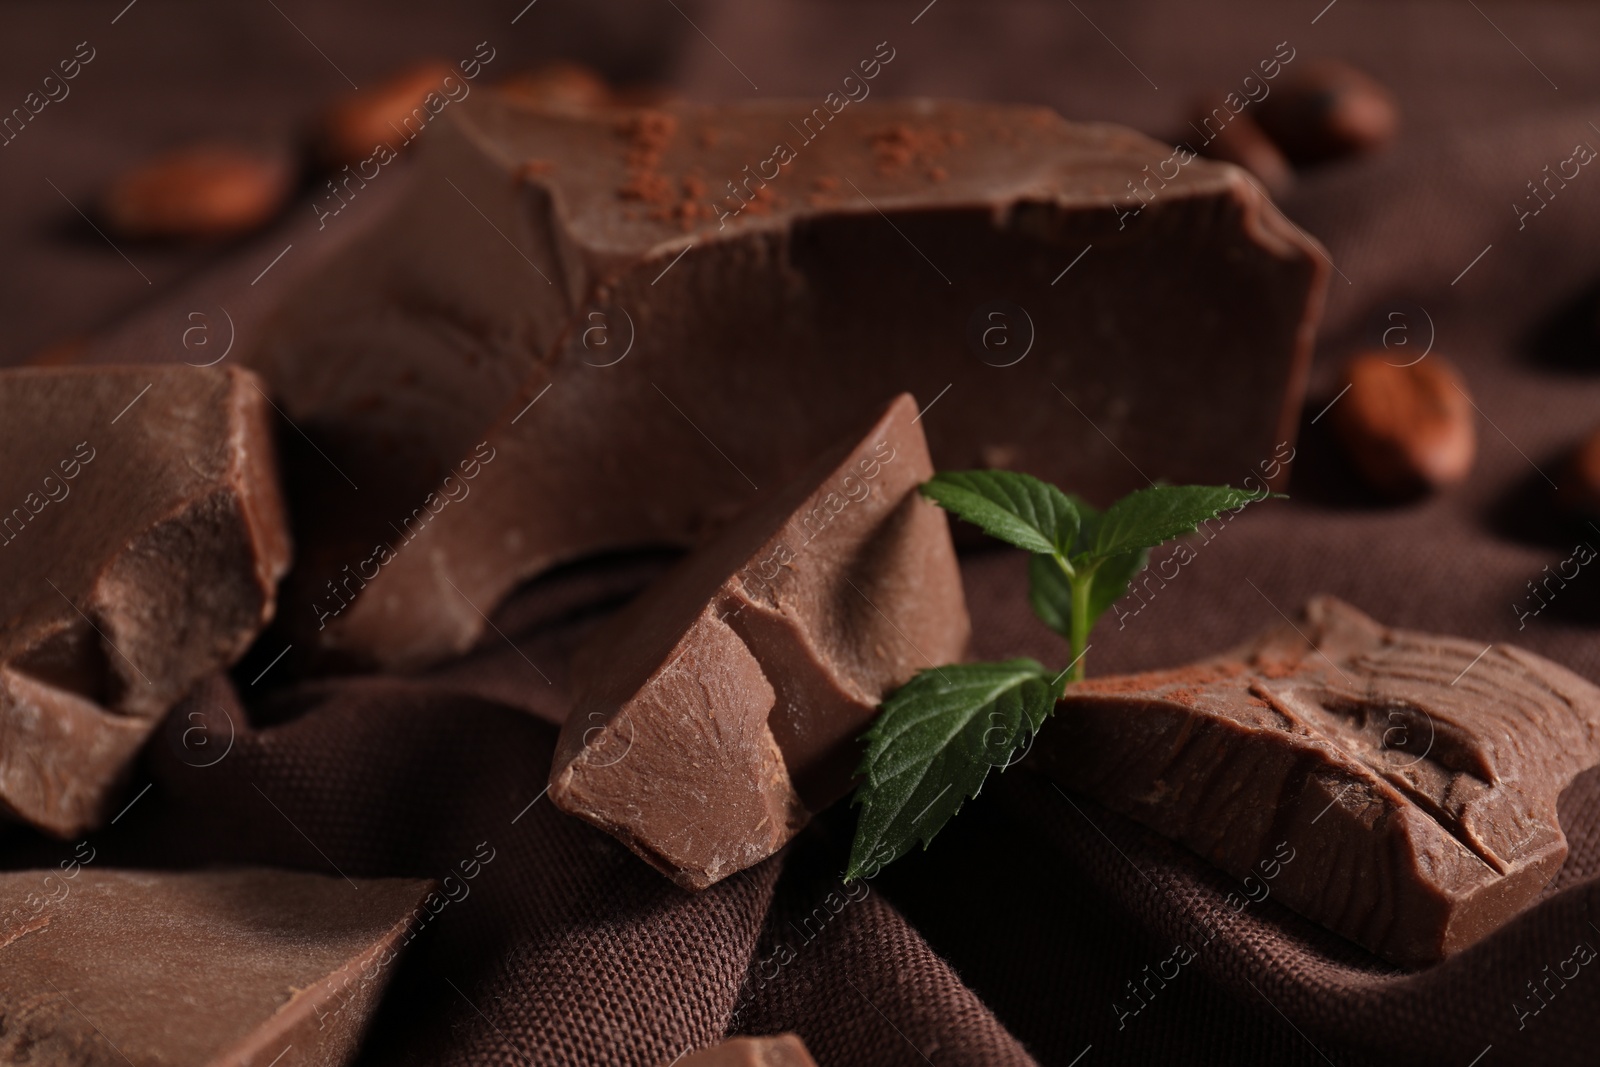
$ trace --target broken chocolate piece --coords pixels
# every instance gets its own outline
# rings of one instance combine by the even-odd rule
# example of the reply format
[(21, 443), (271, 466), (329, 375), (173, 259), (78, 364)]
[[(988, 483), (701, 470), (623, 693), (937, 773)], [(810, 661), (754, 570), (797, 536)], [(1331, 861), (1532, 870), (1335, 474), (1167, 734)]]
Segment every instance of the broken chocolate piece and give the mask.
[(270, 380), (288, 415), (318, 443), (292, 460), (302, 562), (283, 594), (297, 649), (389, 670), (414, 668), (471, 646), (493, 608), (516, 583), (575, 557), (644, 544), (691, 544), (748, 503), (753, 487), (781, 484), (901, 391), (932, 404), (923, 425), (942, 468), (1012, 466), (1104, 503), (1154, 478), (1235, 485), (1295, 434), (1308, 349), (1325, 282), (1325, 259), (1240, 173), (1113, 126), (1072, 124), (1041, 108), (911, 100), (820, 108), (796, 101), (582, 113), (521, 106), (508, 94), (483, 93), (450, 107), (429, 132), (407, 202), (286, 300), (248, 360)]
[(0, 811), (58, 835), (73, 835), (108, 818), (127, 766), (160, 718), (200, 678), (236, 660), (272, 615), (277, 581), (287, 569), (290, 549), (277, 479), (270, 405), (250, 371), (164, 365), (120, 368), (25, 368), (0, 373), (0, 587)]
[(1563, 863), (1568, 847), (1557, 818), (1556, 798), (1578, 773), (1600, 761), (1600, 690), (1574, 673), (1524, 650), (1384, 627), (1339, 600), (1323, 596), (1310, 601), (1298, 626), (1286, 623), (1234, 652), (1172, 671), (1096, 679), (1068, 687), (1055, 724), (1038, 742), (1044, 765), (1057, 780), (1188, 846), (1237, 877), (1261, 879), (1269, 863), (1272, 895), (1316, 921), (1401, 965), (1428, 964), (1472, 945), (1530, 904)]
[(293, 1046), (294, 1062), (339, 1065), (353, 1060), (357, 1043), (393, 971), (393, 964), (432, 882), (395, 879), (363, 879), (354, 885), (341, 878), (266, 869), (182, 873), (99, 870), (73, 862), (70, 868), (0, 873), (0, 1063), (49, 1063), (61, 1067), (177, 1067), (254, 1065), (264, 1067)]
[(681, 1067), (817, 1067), (799, 1036), (790, 1033), (770, 1036), (731, 1038), (712, 1047), (695, 1052), (675, 1061)]
[(774, 853), (815, 813), (847, 792), (859, 753), (855, 738), (875, 714), (880, 698), (922, 669), (961, 658), (970, 630), (946, 518), (916, 490), (933, 472), (911, 396), (896, 399), (870, 429), (823, 456), (805, 474), (738, 520), (603, 626), (577, 654), (573, 664), (574, 706), (561, 734), (549, 779), (555, 804), (602, 827), (686, 888), (701, 889)]

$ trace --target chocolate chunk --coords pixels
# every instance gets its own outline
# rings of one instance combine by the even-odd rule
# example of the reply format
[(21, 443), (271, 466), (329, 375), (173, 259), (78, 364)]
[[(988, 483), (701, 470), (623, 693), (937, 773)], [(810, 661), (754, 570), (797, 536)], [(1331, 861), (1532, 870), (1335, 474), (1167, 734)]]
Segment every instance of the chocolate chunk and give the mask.
[(1235, 485), (1294, 434), (1308, 349), (1325, 282), (1325, 259), (1239, 172), (1112, 126), (1071, 124), (1042, 108), (918, 101), (851, 103), (836, 110), (793, 101), (584, 113), (519, 106), (508, 94), (483, 93), (450, 107), (430, 129), (406, 203), (286, 300), (249, 359), (271, 382), (288, 415), (318, 443), (292, 464), (302, 562), (283, 595), (296, 646), (367, 665), (406, 670), (468, 647), (484, 629), (484, 617), (514, 584), (577, 556), (644, 544), (692, 544), (749, 502), (754, 486), (779, 485), (905, 390), (933, 405), (923, 424), (941, 468), (1013, 466), (1105, 502), (1154, 478)]
[(961, 658), (970, 631), (946, 517), (916, 492), (933, 471), (911, 396), (900, 396), (869, 429), (818, 459), (810, 470), (739, 519), (601, 628), (574, 658), (574, 708), (563, 728), (550, 777), (550, 795), (557, 805), (602, 827), (686, 888), (701, 889), (776, 852), (815, 813), (847, 792), (860, 754), (855, 738), (871, 719), (882, 696), (922, 669)]
[(100, 870), (67, 860), (60, 869), (0, 873), (0, 1063), (49, 1063), (61, 1067), (184, 1067), (275, 1063), (292, 1046), (294, 1062), (336, 1065), (350, 1062), (431, 882), (395, 879), (348, 881), (340, 878), (273, 870), (240, 870), (182, 873)]
[(773, 1036), (732, 1038), (712, 1047), (690, 1054), (675, 1062), (682, 1067), (817, 1067), (801, 1039), (794, 1033)]
[(169, 365), (119, 368), (26, 368), (0, 372), (0, 548), (0, 811), (57, 834), (73, 835), (108, 818), (126, 768), (159, 719), (200, 678), (236, 660), (272, 615), (277, 581), (288, 567), (290, 551), (272, 444), (272, 411), (255, 375), (239, 369), (203, 369)]
[(1298, 626), (1287, 623), (1229, 654), (1173, 671), (1097, 679), (1069, 687), (1054, 725), (1039, 740), (1044, 764), (1060, 784), (1082, 792), (1197, 851), (1233, 875), (1268, 884), (1272, 897), (1400, 965), (1431, 963), (1474, 944), (1531, 903), (1562, 864), (1568, 847), (1557, 818), (1556, 799), (1578, 773), (1600, 761), (1600, 689), (1556, 664), (1520, 649), (1383, 627), (1338, 599), (1322, 597), (1310, 601)]

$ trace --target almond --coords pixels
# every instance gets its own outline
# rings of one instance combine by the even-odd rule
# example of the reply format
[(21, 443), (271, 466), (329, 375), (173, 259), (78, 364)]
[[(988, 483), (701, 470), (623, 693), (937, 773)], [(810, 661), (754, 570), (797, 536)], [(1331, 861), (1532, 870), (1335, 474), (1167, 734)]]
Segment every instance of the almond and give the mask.
[(282, 209), (292, 189), (294, 174), (287, 160), (242, 147), (220, 143), (200, 143), (160, 155), (116, 177), (101, 199), (100, 213), (109, 229), (120, 236), (138, 239), (211, 239), (242, 235), (265, 225)]
[(1569, 510), (1584, 517), (1600, 517), (1600, 427), (1586, 437), (1568, 458), (1560, 477), (1560, 485), (1556, 493), (1558, 501)]
[(332, 168), (356, 163), (373, 155), (381, 144), (400, 151), (432, 117), (422, 104), (431, 92), (443, 93), (444, 78), (457, 74), (450, 64), (435, 59), (415, 64), (380, 84), (346, 94), (328, 107), (319, 121), (315, 135), (315, 150), (321, 162)]
[(1457, 484), (1466, 479), (1476, 454), (1474, 408), (1459, 375), (1443, 358), (1433, 354), (1410, 366), (1398, 366), (1386, 360), (1387, 353), (1370, 352), (1357, 355), (1346, 365), (1343, 381), (1348, 391), (1336, 400), (1332, 409), (1334, 427), (1355, 466), (1373, 487), (1391, 496), (1400, 497)]
[(1399, 129), (1399, 108), (1392, 93), (1365, 72), (1334, 59), (1308, 63), (1302, 70), (1288, 75), (1254, 108), (1258, 123), (1296, 165), (1306, 165), (1375, 151), (1391, 143)]

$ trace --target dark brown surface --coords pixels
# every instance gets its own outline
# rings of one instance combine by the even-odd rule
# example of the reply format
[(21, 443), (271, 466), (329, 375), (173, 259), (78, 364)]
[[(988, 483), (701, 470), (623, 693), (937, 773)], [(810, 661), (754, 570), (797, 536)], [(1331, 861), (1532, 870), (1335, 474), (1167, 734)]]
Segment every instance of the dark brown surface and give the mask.
[(684, 887), (698, 890), (772, 855), (815, 815), (847, 793), (861, 755), (857, 741), (883, 697), (922, 669), (960, 660), (971, 632), (945, 515), (916, 491), (933, 473), (914, 398), (905, 393), (868, 426), (820, 456), (801, 475), (729, 526), (601, 628), (573, 659), (573, 711), (564, 725), (550, 777), (551, 798), (558, 806), (609, 831)]
[(139, 748), (166, 712), (201, 678), (236, 662), (272, 617), (278, 582), (289, 567), (290, 549), (267, 401), (254, 374), (238, 368), (22, 368), (0, 371), (0, 499), (9, 510), (0, 515), (0, 812), (64, 836), (100, 826), (113, 815)]
[(180, 873), (105, 870), (90, 849), (67, 867), (0, 874), (0, 1062), (68, 1067), (268, 1067), (292, 1051), (294, 1063), (333, 1067), (348, 1063), (413, 931), (425, 924), (430, 882), (401, 879), (349, 881), (338, 877), (259, 869)]
[[(1241, 885), (1200, 858), (1094, 805), (1004, 774), (924, 852), (892, 865), (863, 900), (828, 909), (847, 850), (849, 820), (820, 819), (783, 855), (690, 899), (602, 834), (537, 802), (553, 741), (566, 657), (599, 606), (616, 604), (628, 572), (591, 566), (549, 576), (494, 616), (553, 685), (494, 634), (465, 660), (413, 681), (326, 682), (265, 701), (276, 645), (238, 674), (252, 718), (226, 692), (208, 687), (169, 721), (198, 710), (238, 734), (229, 756), (210, 770), (184, 763), (180, 729), (146, 751), (149, 793), (96, 842), (121, 863), (197, 863), (224, 856), (352, 874), (441, 877), (487, 836), (505, 847), (402, 965), (368, 1061), (657, 1064), (719, 1040), (745, 990), (744, 1029), (800, 1031), (821, 1065), (1027, 1063), (1090, 1064), (1584, 1064), (1593, 1060), (1600, 987), (1587, 965), (1541, 1009), (1526, 985), (1562, 968), (1600, 910), (1600, 778), (1583, 774), (1558, 806), (1571, 853), (1533, 910), (1465, 953), (1417, 973), (1399, 973), (1270, 900), (1235, 915), (1120, 1029), (1117, 1008), (1140, 1007), (1128, 992)], [(1557, 526), (1542, 475), (1591, 429), (1600, 406), (1600, 350), (1592, 336), (1600, 199), (1587, 170), (1520, 230), (1513, 204), (1585, 134), (1600, 87), (1600, 9), (1564, 2), (1449, 4), (1432, 2), (1055, 4), (942, 0), (910, 24), (924, 4), (775, 2), (752, 4), (664, 5), (536, 5), (513, 27), (503, 5), (354, 4), (315, 10), (279, 4), (359, 83), (417, 55), (463, 56), (492, 34), (507, 65), (566, 49), (614, 76), (663, 77), (700, 98), (743, 99), (754, 93), (719, 48), (770, 94), (819, 98), (880, 39), (902, 48), (874, 93), (981, 97), (1049, 104), (1069, 117), (1174, 131), (1191, 94), (1243, 78), (1287, 36), (1303, 57), (1346, 56), (1396, 90), (1407, 126), (1387, 154), (1307, 171), (1283, 210), (1326, 244), (1336, 266), (1306, 421), (1334, 396), (1341, 359), (1388, 336), (1425, 347), (1432, 329), (1478, 399), (1483, 450), (1472, 480), (1454, 494), (1404, 508), (1383, 507), (1354, 483), (1319, 421), (1300, 440), (1293, 500), (1253, 507), (1213, 539), (1122, 626), (1109, 615), (1090, 654), (1092, 675), (1172, 666), (1236, 645), (1318, 591), (1330, 591), (1391, 624), (1519, 645), (1600, 680), (1594, 566), (1568, 563), (1586, 528)], [(293, 125), (345, 82), (272, 7), (207, 7), (143, 0), (108, 30), (122, 4), (8, 6), (0, 57), (13, 100), (89, 32), (101, 56), (0, 155), (6, 351), (14, 359), (126, 310), (152, 290), (65, 205), (45, 177), (79, 203), (115, 168), (161, 144), (230, 126)], [(1062, 659), (1060, 643), (1026, 612), (1025, 562), (1002, 553), (963, 560), (978, 655)], [(295, 234), (242, 249), (221, 302), (231, 313), (312, 247)], [(192, 310), (223, 323), (214, 299), (145, 315), (149, 353), (179, 356)], [(6, 866), (51, 865), (69, 852), (20, 832), (3, 844)], [(191, 255), (126, 250), (159, 288), (199, 262)], [(1559, 571), (1571, 577), (1540, 605), (1527, 587)], [(296, 245), (253, 290), (249, 284), (291, 241)]]
[[(1143, 483), (1130, 461), (1183, 481), (1225, 482), (1293, 434), (1308, 336), (1320, 307), (1327, 270), (1319, 249), (1288, 225), (1241, 174), (1113, 126), (1068, 124), (1046, 110), (931, 101), (834, 103), (758, 101), (734, 108), (543, 112), (476, 90), (427, 127), (414, 178), (395, 214), (303, 282), (238, 355), (272, 382), (285, 411), (319, 447), (290, 465), (303, 561), (283, 592), (286, 637), (330, 660), (404, 671), (462, 651), (483, 631), (482, 615), (519, 581), (595, 551), (693, 543), (905, 390), (940, 405), (928, 439), (944, 465), (1023, 468), (1103, 501)], [(479, 446), (492, 459), (469, 486), (455, 469)], [(870, 61), (880, 77), (892, 67), (892, 46)], [(1063, 419), (1042, 395), (1080, 409)], [(1066, 270), (1090, 246), (1088, 270)]]
[(1062, 722), (1040, 742), (1036, 764), (1057, 782), (1188, 846), (1244, 882), (1235, 908), (1268, 894), (1401, 966), (1432, 964), (1481, 940), (1533, 903), (1569, 852), (1557, 820), (1557, 798), (1578, 774), (1600, 763), (1600, 689), (1547, 660), (1508, 645), (1486, 647), (1458, 638), (1391, 630), (1334, 598), (1317, 598), (1299, 614), (1231, 653), (1172, 670), (1098, 678), (1070, 688), (1057, 708)]

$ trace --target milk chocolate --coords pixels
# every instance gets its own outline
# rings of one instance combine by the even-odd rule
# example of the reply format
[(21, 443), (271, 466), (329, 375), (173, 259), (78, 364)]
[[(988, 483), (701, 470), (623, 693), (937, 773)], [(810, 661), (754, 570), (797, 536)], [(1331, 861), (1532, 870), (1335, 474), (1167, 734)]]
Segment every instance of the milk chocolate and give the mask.
[(574, 707), (563, 728), (551, 770), (550, 795), (557, 805), (604, 828), (684, 887), (699, 890), (774, 853), (815, 813), (847, 792), (859, 753), (855, 738), (871, 719), (882, 696), (922, 669), (961, 658), (970, 630), (946, 517), (916, 491), (933, 472), (913, 399), (903, 394), (873, 424), (817, 460), (809, 470), (723, 531), (601, 628), (574, 657)]
[(302, 562), (283, 595), (298, 647), (361, 664), (406, 670), (468, 647), (511, 586), (567, 559), (642, 544), (692, 544), (905, 390), (932, 404), (924, 425), (940, 468), (999, 466), (1028, 471), (1102, 503), (1153, 478), (1234, 485), (1294, 434), (1308, 349), (1326, 278), (1323, 253), (1279, 214), (1240, 171), (1113, 126), (1068, 123), (1046, 108), (927, 101), (772, 102), (600, 112), (523, 106), (510, 94), (481, 93), (450, 107), (431, 126), (405, 203), (285, 300), (250, 359), (318, 448), (293, 459)]
[(137, 750), (162, 716), (198, 679), (236, 660), (272, 615), (277, 581), (287, 569), (290, 551), (273, 450), (272, 410), (258, 378), (247, 370), (166, 365), (118, 368), (25, 368), (0, 373), (0, 613), (0, 812), (59, 835), (72, 835), (99, 824), (114, 811), (118, 788)]
[(58, 1067), (267, 1067), (280, 1062), (332, 1066), (350, 1062), (431, 882), (367, 878), (352, 883), (336, 877), (262, 869), (182, 873), (103, 870), (73, 860), (53, 869), (0, 873), (0, 1062), (52, 1064)]
[(796, 1034), (788, 1033), (770, 1036), (731, 1038), (712, 1047), (695, 1052), (674, 1061), (680, 1067), (817, 1067), (801, 1039)]
[(1562, 864), (1568, 847), (1557, 817), (1557, 797), (1578, 773), (1600, 761), (1600, 689), (1558, 665), (1521, 649), (1384, 627), (1343, 602), (1323, 596), (1310, 601), (1298, 624), (1284, 623), (1232, 653), (1172, 671), (1097, 679), (1069, 686), (1053, 725), (1039, 739), (1042, 762), (1057, 780), (1193, 849), (1235, 876), (1263, 885), (1287, 906), (1403, 966), (1431, 963), (1473, 945), (1531, 903)]

